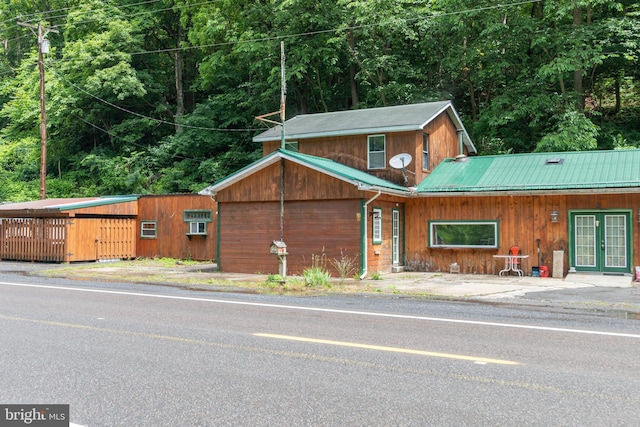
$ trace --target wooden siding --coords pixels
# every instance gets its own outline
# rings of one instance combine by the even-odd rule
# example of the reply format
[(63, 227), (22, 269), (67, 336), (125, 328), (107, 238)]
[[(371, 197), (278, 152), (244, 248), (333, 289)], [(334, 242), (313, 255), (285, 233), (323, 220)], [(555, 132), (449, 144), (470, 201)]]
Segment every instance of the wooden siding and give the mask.
[[(208, 196), (193, 194), (182, 194), (178, 195), (141, 196), (139, 200), (139, 215), (136, 223), (137, 257), (166, 257), (180, 259), (192, 259), (202, 261), (215, 260), (216, 256), (217, 222), (216, 218), (217, 208), (217, 203)], [(184, 210), (208, 210), (212, 212), (212, 221), (207, 223), (207, 235), (187, 235), (189, 225), (184, 220)], [(141, 238), (140, 221), (155, 221), (157, 238)]]
[[(407, 152), (414, 155), (418, 150), (421, 154), (422, 133), (415, 131), (410, 132), (387, 133), (385, 141), (386, 156), (384, 169), (368, 169), (368, 135), (357, 135), (321, 138), (316, 138), (298, 141), (298, 149), (300, 153), (331, 159), (340, 163), (401, 185), (405, 183), (401, 171), (389, 167), (388, 162), (394, 155)], [(266, 155), (279, 148), (279, 144), (265, 142), (263, 146), (263, 153)], [(409, 180), (408, 185), (416, 185), (414, 173), (407, 173)], [(415, 158), (406, 169), (415, 173), (416, 163)], [(420, 148), (416, 149), (416, 144), (420, 144)]]
[(65, 262), (128, 259), (136, 258), (136, 250), (135, 219), (131, 218), (71, 218), (68, 223), (67, 245), (68, 250)]
[(127, 259), (135, 257), (135, 238), (134, 231), (135, 223), (134, 219), (120, 218), (109, 219), (101, 218), (4, 218), (0, 224), (0, 231), (2, 238), (2, 243), (0, 247), (0, 258), (5, 259), (25, 261), (54, 262), (91, 261), (105, 259)]
[(128, 202), (124, 202), (105, 205), (94, 206), (66, 211), (70, 216), (84, 216), (88, 215), (97, 216), (135, 216), (138, 212), (138, 205), (137, 201), (130, 201)]
[[(284, 240), (288, 247), (288, 274), (298, 274), (312, 265), (312, 257), (325, 255), (326, 266), (335, 276), (337, 273), (329, 261), (333, 259), (340, 259), (341, 253), (355, 260), (359, 272), (360, 242), (360, 200), (322, 201), (306, 201), (286, 202), (284, 209)], [(268, 251), (272, 241), (280, 239), (280, 202), (252, 202), (250, 203), (220, 203), (220, 253), (219, 266), (222, 271), (249, 273), (275, 274), (279, 272), (279, 260)]]
[[(569, 266), (569, 239), (568, 210), (626, 210), (633, 209), (632, 224), (633, 251), (631, 266), (640, 265), (640, 233), (637, 226), (637, 209), (640, 204), (640, 194), (600, 195), (584, 195), (549, 195), (462, 197), (441, 197), (414, 199), (407, 202), (406, 229), (407, 265), (415, 269), (425, 271), (449, 271), (450, 264), (456, 262), (463, 273), (496, 274), (502, 268), (503, 262), (493, 258), (493, 255), (506, 254), (512, 245), (519, 245), (523, 255), (530, 255), (524, 266), (525, 271), (531, 275), (531, 267), (538, 265), (536, 239), (540, 239), (541, 265), (553, 266), (553, 251), (564, 250), (564, 267), (563, 276), (567, 274)], [(460, 249), (428, 248), (429, 235), (428, 224), (429, 220), (499, 220), (499, 249)], [(557, 210), (559, 214), (558, 222), (552, 224), (550, 215), (552, 210)]]
[[(285, 197), (286, 201), (299, 200), (316, 200), (351, 199), (363, 197), (366, 193), (357, 189), (355, 185), (345, 182), (289, 161), (285, 161)], [(220, 203), (250, 201), (254, 202), (275, 201), (280, 201), (281, 165), (277, 163), (257, 172), (235, 184), (219, 192), (216, 196), (216, 200)]]
[[(400, 211), (400, 261), (399, 265), (404, 265), (404, 239), (402, 234), (403, 228), (403, 204), (397, 203), (377, 199), (368, 205), (367, 232), (367, 242), (368, 246), (367, 255), (367, 268), (369, 277), (375, 273), (391, 273), (393, 265), (392, 234), (392, 213), (395, 208)], [(382, 242), (374, 244), (372, 240), (373, 222), (372, 213), (375, 208), (382, 209)]]
[[(445, 112), (433, 120), (425, 128), (423, 132), (429, 134), (429, 165), (422, 165), (423, 131), (412, 131), (392, 133), (386, 133), (386, 168), (380, 169), (368, 170), (367, 157), (367, 134), (304, 139), (298, 140), (298, 152), (331, 159), (346, 165), (372, 174), (400, 185), (404, 185), (404, 179), (401, 172), (388, 166), (388, 161), (395, 155), (402, 153), (408, 153), (412, 155), (413, 161), (407, 168), (408, 186), (413, 186), (422, 181), (443, 159), (456, 157), (459, 153), (459, 143), (457, 131), (449, 115)], [(280, 148), (280, 141), (268, 141), (263, 143), (263, 155), (265, 156)]]
[[(420, 159), (420, 164), (423, 170), (432, 170), (445, 159), (449, 158), (453, 158), (460, 154), (459, 149), (459, 143), (457, 131), (453, 123), (447, 114), (442, 114), (428, 124), (424, 129), (424, 133), (428, 134), (429, 138), (429, 166), (422, 165)], [(420, 182), (429, 174), (424, 174), (419, 177)]]
[(2, 239), (0, 246), (0, 258), (8, 260), (50, 262), (64, 262), (66, 249), (67, 218), (5, 218), (0, 220), (0, 235)]

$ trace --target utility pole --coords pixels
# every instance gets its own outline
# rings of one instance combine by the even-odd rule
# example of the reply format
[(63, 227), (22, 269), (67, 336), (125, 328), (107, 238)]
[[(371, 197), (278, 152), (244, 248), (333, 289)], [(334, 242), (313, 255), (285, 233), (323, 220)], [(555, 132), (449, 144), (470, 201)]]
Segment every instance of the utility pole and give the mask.
[[(257, 116), (256, 119), (265, 122), (275, 124), (281, 126), (281, 149), (285, 150), (285, 122), (286, 116), (285, 112), (286, 102), (286, 80), (285, 61), (286, 63), (284, 43), (285, 42), (281, 41), (281, 92), (280, 109), (275, 112)], [(285, 174), (284, 159), (281, 159), (280, 188), (280, 242), (284, 243), (284, 196)], [(279, 122), (266, 118), (275, 115), (279, 115), (281, 122)], [(285, 262), (283, 275), (286, 275), (286, 264)]]
[(285, 61), (286, 59), (285, 54), (284, 41), (281, 41), (281, 95), (280, 116), (282, 125), (281, 126), (281, 148), (284, 149), (285, 147), (285, 125), (284, 125), (286, 117), (285, 111), (286, 107), (286, 80)]
[(43, 53), (49, 53), (49, 43), (45, 37), (50, 32), (58, 33), (58, 30), (51, 28), (44, 28), (40, 22), (37, 26), (30, 24), (22, 23), (18, 22), (17, 24), (29, 28), (34, 31), (37, 37), (38, 47), (38, 61), (40, 81), (40, 110), (41, 116), (40, 125), (41, 147), (40, 170), (40, 199), (46, 199), (46, 172), (47, 150), (46, 113), (45, 98), (45, 77)]
[[(281, 41), (281, 95), (280, 108), (278, 111), (254, 117), (257, 119), (257, 120), (282, 126), (281, 127), (281, 148), (284, 149), (285, 147), (285, 123), (286, 114), (285, 116), (286, 98), (286, 82), (285, 59), (285, 52), (284, 43), (285, 42)], [(275, 115), (279, 115), (281, 122), (274, 121), (266, 118)]]

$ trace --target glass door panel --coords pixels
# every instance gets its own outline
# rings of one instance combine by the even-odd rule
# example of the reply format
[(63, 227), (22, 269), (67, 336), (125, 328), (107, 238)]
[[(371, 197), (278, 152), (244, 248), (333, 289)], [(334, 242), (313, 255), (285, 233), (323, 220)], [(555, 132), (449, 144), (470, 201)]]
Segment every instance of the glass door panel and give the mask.
[(626, 215), (604, 215), (605, 228), (604, 243), (604, 256), (606, 268), (626, 268), (627, 264)]
[(585, 267), (596, 268), (596, 219), (595, 215), (575, 215), (575, 267)]
[(399, 211), (394, 209), (392, 212), (392, 261), (393, 265), (399, 265), (400, 255), (400, 215)]

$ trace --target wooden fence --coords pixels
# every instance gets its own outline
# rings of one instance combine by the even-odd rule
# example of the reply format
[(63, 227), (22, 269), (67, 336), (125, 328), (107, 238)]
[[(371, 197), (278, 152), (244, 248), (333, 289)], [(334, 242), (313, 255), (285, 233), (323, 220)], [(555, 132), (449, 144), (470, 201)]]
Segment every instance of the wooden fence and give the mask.
[(23, 261), (56, 262), (91, 261), (121, 259), (128, 259), (136, 257), (136, 223), (134, 218), (1, 218), (0, 223), (0, 259)]
[(61, 262), (65, 261), (67, 227), (65, 218), (2, 218), (0, 222), (0, 236), (2, 236), (2, 243), (0, 247), (0, 258), (10, 260), (51, 262)]

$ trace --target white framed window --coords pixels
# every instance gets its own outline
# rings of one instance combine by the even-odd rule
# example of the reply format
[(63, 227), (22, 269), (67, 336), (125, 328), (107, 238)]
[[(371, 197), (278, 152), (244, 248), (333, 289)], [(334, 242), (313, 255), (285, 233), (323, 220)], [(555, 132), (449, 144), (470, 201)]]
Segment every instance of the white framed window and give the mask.
[(429, 135), (425, 133), (423, 135), (422, 160), (422, 169), (424, 170), (428, 170), (429, 168)]
[(368, 138), (368, 169), (384, 169), (386, 166), (386, 146), (385, 135), (369, 135)]
[(498, 221), (429, 221), (429, 246), (436, 248), (497, 248), (499, 240), (498, 236), (499, 226)]
[(188, 223), (188, 230), (187, 235), (207, 235), (207, 223), (212, 222), (212, 210), (184, 210), (184, 221)]
[(189, 222), (189, 235), (206, 235), (207, 231), (206, 222), (202, 222), (192, 221), (194, 222)]
[(372, 244), (382, 244), (382, 208), (372, 208)]
[(140, 238), (148, 238), (153, 239), (157, 238), (157, 221), (144, 220), (140, 222)]

